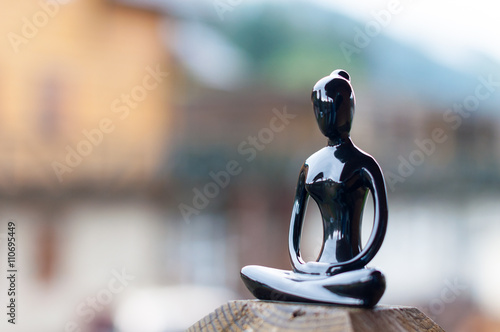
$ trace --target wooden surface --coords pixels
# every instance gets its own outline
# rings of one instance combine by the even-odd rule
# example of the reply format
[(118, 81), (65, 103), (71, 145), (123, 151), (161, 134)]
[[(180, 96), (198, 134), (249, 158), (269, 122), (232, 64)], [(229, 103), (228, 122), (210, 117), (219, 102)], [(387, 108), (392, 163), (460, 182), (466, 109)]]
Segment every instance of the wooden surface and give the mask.
[(352, 308), (333, 306), (261, 301), (257, 300), (246, 300), (244, 301), (232, 301), (220, 307), (190, 327), (187, 332), (226, 331), (271, 331), (275, 332), (290, 331), (326, 331), (339, 332), (343, 331), (356, 332), (380, 331), (384, 332), (419, 331), (435, 332), (445, 331), (418, 309), (413, 307), (391, 306), (378, 306), (373, 309)]

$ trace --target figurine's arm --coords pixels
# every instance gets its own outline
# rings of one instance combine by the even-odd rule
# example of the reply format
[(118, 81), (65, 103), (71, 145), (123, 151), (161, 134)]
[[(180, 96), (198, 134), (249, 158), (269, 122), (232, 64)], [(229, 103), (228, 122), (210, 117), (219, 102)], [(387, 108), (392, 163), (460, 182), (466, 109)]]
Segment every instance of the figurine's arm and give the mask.
[(361, 176), (366, 186), (372, 194), (374, 206), (374, 218), (372, 231), (367, 243), (360, 253), (350, 260), (333, 265), (327, 272), (334, 274), (339, 271), (344, 270), (349, 270), (362, 268), (371, 261), (380, 248), (384, 239), (387, 227), (388, 215), (388, 210), (386, 189), (385, 182), (382, 172), (378, 164), (374, 159), (371, 158), (366, 166), (361, 168)]
[(388, 208), (385, 181), (380, 167), (376, 161), (372, 159), (370, 166), (362, 169), (362, 174), (367, 186), (371, 192), (373, 198), (374, 208), (374, 219), (372, 232), (365, 247), (362, 251), (360, 260), (363, 262), (363, 266), (365, 265), (373, 258), (380, 248), (384, 239), (386, 233), (388, 218)]
[(307, 175), (307, 166), (304, 164), (301, 169), (298, 180), (290, 224), (289, 239), (289, 253), (292, 265), (294, 270), (301, 270), (297, 267), (304, 264), (304, 262), (301, 257), (300, 248), (300, 242), (303, 223), (307, 205), (308, 195), (305, 187), (305, 183)]

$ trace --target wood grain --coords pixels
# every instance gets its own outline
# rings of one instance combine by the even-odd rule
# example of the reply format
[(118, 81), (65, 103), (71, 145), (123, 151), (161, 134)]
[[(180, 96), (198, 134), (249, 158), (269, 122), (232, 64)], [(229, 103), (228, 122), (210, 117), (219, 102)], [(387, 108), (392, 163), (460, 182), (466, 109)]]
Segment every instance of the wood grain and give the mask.
[(281, 332), (288, 331), (293, 332), (297, 331), (364, 332), (380, 331), (387, 332), (416, 331), (438, 332), (445, 331), (418, 309), (413, 307), (391, 306), (378, 306), (372, 309), (353, 308), (323, 305), (317, 305), (263, 301), (257, 300), (245, 300), (243, 301), (232, 301), (220, 307), (190, 327), (187, 332), (237, 331), (266, 331)]

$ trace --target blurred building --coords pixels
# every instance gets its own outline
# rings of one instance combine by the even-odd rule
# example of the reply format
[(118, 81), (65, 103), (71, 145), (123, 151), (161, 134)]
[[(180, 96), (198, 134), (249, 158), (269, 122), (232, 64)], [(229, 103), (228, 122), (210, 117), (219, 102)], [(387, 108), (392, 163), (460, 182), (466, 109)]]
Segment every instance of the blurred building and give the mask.
[[(170, 92), (172, 60), (163, 43), (168, 38), (169, 19), (157, 12), (112, 1), (30, 1), (15, 3), (1, 1), (0, 6), (0, 35), (5, 36), (0, 43), (0, 192), (3, 220), (14, 220), (17, 225), (19, 261), (19, 304), (24, 307), (24, 318), (19, 318), (25, 331), (36, 329), (43, 331), (64, 330), (73, 320), (87, 330), (110, 319), (110, 306), (89, 324), (75, 310), (85, 299), (103, 287), (114, 271), (151, 270), (146, 279), (155, 274), (151, 260), (142, 258), (160, 250), (147, 245), (163, 220), (141, 202), (129, 204), (116, 199), (122, 195), (133, 195), (152, 182), (167, 157), (171, 145), (170, 136), (173, 113)], [(128, 262), (139, 262), (139, 267), (131, 267)]]

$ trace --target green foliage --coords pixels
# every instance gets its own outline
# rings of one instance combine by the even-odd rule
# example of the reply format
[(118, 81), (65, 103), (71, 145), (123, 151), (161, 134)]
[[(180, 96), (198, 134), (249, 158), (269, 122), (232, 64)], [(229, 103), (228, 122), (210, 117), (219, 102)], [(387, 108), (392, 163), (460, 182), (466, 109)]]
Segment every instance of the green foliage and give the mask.
[(236, 8), (226, 16), (234, 15), (231, 19), (213, 23), (232, 43), (247, 53), (252, 62), (252, 79), (256, 82), (267, 84), (285, 90), (302, 90), (310, 87), (320, 77), (327, 75), (331, 71), (337, 68), (343, 68), (354, 74), (363, 64), (363, 55), (361, 54), (350, 63), (345, 59), (339, 47), (341, 41), (348, 41), (352, 36), (351, 30), (354, 22), (347, 18), (333, 12), (322, 10), (318, 7), (310, 6), (305, 3), (300, 6), (288, 6), (277, 3), (260, 3), (252, 6), (248, 4), (242, 5)]

